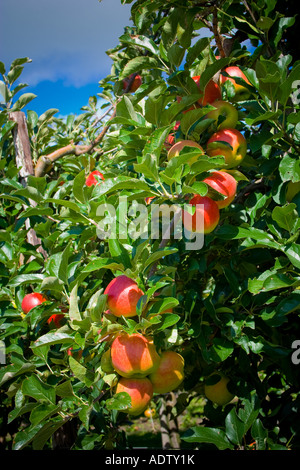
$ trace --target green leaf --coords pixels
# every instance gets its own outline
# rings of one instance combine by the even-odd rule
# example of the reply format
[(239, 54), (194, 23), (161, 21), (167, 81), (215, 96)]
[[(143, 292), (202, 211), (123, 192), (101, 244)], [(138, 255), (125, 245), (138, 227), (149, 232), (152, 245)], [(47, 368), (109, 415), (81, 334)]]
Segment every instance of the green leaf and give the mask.
[(12, 287), (17, 287), (24, 284), (39, 283), (41, 283), (45, 277), (45, 274), (36, 274), (33, 273), (29, 274), (24, 274), (15, 276), (8, 284)]
[(32, 349), (42, 346), (66, 343), (70, 343), (70, 344), (74, 343), (74, 337), (69, 334), (62, 331), (57, 330), (57, 331), (47, 333), (39, 337), (31, 346)]
[(83, 170), (77, 174), (74, 180), (73, 185), (73, 194), (75, 199), (80, 203), (85, 204), (87, 200), (85, 190), (85, 181), (86, 177), (85, 174), (85, 170)]
[(79, 213), (81, 212), (81, 208), (75, 203), (72, 201), (68, 200), (64, 200), (52, 198), (48, 198), (43, 201), (46, 203), (52, 203), (55, 205), (61, 205), (66, 208), (68, 208), (72, 210), (77, 213)]
[(207, 84), (217, 72), (224, 68), (225, 66), (229, 64), (230, 60), (230, 58), (221, 58), (212, 64), (206, 67), (202, 74), (199, 82), (199, 86), (200, 90), (204, 90)]
[(140, 72), (144, 70), (161, 68), (161, 65), (159, 61), (155, 58), (144, 56), (140, 56), (132, 59), (127, 62), (123, 70), (120, 75), (119, 79), (123, 79), (131, 75), (131, 74)]
[(185, 49), (178, 45), (178, 44), (174, 44), (168, 49), (167, 54), (168, 58), (171, 64), (175, 66), (175, 67), (179, 67), (184, 57), (185, 53)]
[(290, 287), (299, 282), (297, 279), (293, 279), (285, 274), (274, 271), (267, 270), (261, 274), (258, 278), (249, 279), (248, 284), (248, 288), (251, 293), (256, 294), (262, 291), (266, 292), (278, 289)]
[(241, 421), (243, 422), (244, 426), (244, 433), (246, 433), (250, 428), (257, 417), (260, 411), (260, 403), (256, 394), (252, 394), (250, 399), (244, 399), (243, 404), (243, 408), (239, 408), (238, 415)]
[(178, 248), (159, 248), (156, 252), (152, 253), (148, 258), (145, 263), (144, 266), (145, 270), (149, 265), (150, 267), (152, 264), (160, 259), (165, 257), (178, 251)]
[(36, 433), (32, 441), (33, 441), (32, 446), (33, 450), (42, 450), (47, 442), (54, 433), (66, 422), (65, 420), (57, 419), (57, 420), (39, 424), (43, 424), (42, 428)]
[(243, 422), (238, 416), (235, 408), (232, 408), (231, 410), (226, 417), (225, 422), (225, 430), (227, 438), (234, 444), (239, 446), (242, 442), (243, 437), (245, 432), (245, 427)]
[(75, 377), (79, 379), (82, 382), (88, 387), (92, 385), (94, 378), (94, 374), (81, 364), (77, 361), (71, 356), (69, 356), (69, 364), (72, 371)]
[(297, 205), (292, 203), (286, 205), (282, 207), (281, 206), (277, 206), (273, 209), (272, 214), (272, 218), (278, 225), (280, 227), (284, 229), (289, 231), (289, 233), (293, 233), (293, 228), (294, 230), (295, 225), (298, 221), (298, 214), (296, 210), (295, 211), (296, 206)]
[(279, 166), (279, 170), (282, 181), (286, 182), (287, 181), (297, 182), (300, 181), (300, 162), (299, 158), (294, 158), (286, 154), (282, 159), (280, 162)]
[(189, 443), (209, 443), (214, 445), (220, 450), (229, 449), (233, 449), (233, 446), (228, 439), (225, 432), (222, 429), (198, 426), (197, 427), (193, 427), (189, 430), (184, 433), (181, 439)]
[(108, 241), (109, 251), (114, 260), (119, 264), (120, 263), (126, 268), (124, 269), (131, 268), (131, 260), (129, 255), (126, 249), (125, 248), (118, 239), (114, 239), (110, 238)]
[(82, 272), (84, 273), (88, 273), (102, 269), (110, 269), (113, 271), (119, 270), (123, 270), (124, 268), (123, 264), (119, 263), (116, 262), (114, 258), (102, 258), (91, 261), (84, 268)]
[(222, 362), (226, 360), (233, 352), (234, 351), (234, 347), (233, 343), (225, 338), (215, 338), (212, 345), (210, 349), (210, 355), (212, 360), (216, 362)]
[(56, 395), (62, 398), (74, 396), (74, 393), (71, 380), (67, 380), (59, 384), (55, 387)]
[(164, 313), (161, 317), (161, 322), (156, 330), (157, 331), (162, 331), (174, 325), (180, 320), (180, 316), (176, 314), (172, 313)]
[(60, 407), (54, 404), (42, 403), (41, 404), (34, 408), (31, 412), (29, 417), (30, 421), (34, 426), (39, 424), (40, 422), (44, 421), (50, 416), (57, 412), (60, 408)]
[(116, 394), (111, 398), (107, 400), (106, 401), (106, 408), (109, 410), (116, 410), (123, 411), (131, 407), (131, 398), (129, 394), (125, 392), (121, 392)]
[(102, 314), (106, 306), (107, 302), (107, 296), (106, 294), (102, 294), (102, 290), (101, 290), (97, 292), (91, 297), (91, 298), (87, 307), (87, 309), (89, 312), (92, 321), (95, 322), (100, 322), (102, 318)]
[(13, 450), (21, 450), (32, 442), (34, 438), (43, 427), (45, 423), (40, 423), (36, 426), (30, 426), (25, 429), (25, 430), (18, 432), (14, 438), (13, 446)]
[(20, 375), (27, 374), (35, 370), (36, 366), (32, 363), (28, 362), (28, 363), (17, 364), (9, 365), (5, 367), (2, 367), (0, 371), (0, 386), (1, 386), (6, 382)]
[(153, 54), (158, 56), (158, 48), (154, 41), (146, 36), (140, 35), (136, 35), (132, 36), (128, 34), (123, 34), (125, 35), (120, 36), (119, 41), (122, 43), (130, 44), (134, 46), (135, 47), (139, 46), (147, 50)]
[(31, 397), (38, 401), (46, 402), (48, 404), (50, 403), (55, 404), (55, 398), (56, 396), (54, 387), (44, 383), (34, 375), (32, 375), (25, 379), (22, 384), (22, 390), (23, 394)]
[(186, 66), (190, 66), (194, 61), (194, 60), (198, 58), (204, 49), (208, 47), (210, 43), (210, 38), (206, 37), (202, 38), (200, 38), (193, 46), (189, 48), (186, 58)]
[(251, 428), (251, 434), (253, 438), (256, 442), (256, 449), (259, 450), (265, 450), (266, 448), (266, 441), (268, 434), (267, 430), (264, 427), (260, 419), (256, 419)]
[(31, 101), (38, 96), (32, 93), (24, 93), (24, 94), (20, 96), (11, 109), (12, 112), (21, 110), (22, 109)]
[(295, 243), (290, 244), (292, 245), (286, 245), (288, 246), (284, 247), (282, 251), (284, 252), (291, 262), (296, 268), (300, 269), (300, 245)]
[(157, 160), (155, 156), (150, 154), (148, 154), (144, 157), (142, 162), (138, 164), (134, 164), (134, 168), (136, 172), (141, 173), (143, 174), (145, 178), (148, 178), (154, 181), (158, 180)]
[(82, 319), (81, 316), (78, 304), (78, 283), (77, 285), (76, 283), (71, 292), (69, 301), (70, 305), (69, 311), (70, 319), (79, 321)]

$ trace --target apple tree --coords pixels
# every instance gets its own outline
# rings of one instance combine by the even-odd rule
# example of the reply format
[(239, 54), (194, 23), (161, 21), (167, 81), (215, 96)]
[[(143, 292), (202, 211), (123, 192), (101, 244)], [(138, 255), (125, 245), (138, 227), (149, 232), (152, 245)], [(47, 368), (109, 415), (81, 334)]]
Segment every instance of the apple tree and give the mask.
[[(64, 120), (56, 117), (58, 109), (48, 109), (40, 117), (28, 104), (36, 97), (29, 93), (19, 94), (26, 85), (18, 80), (29, 58), (16, 59), (8, 68), (1, 62), (1, 123), (0, 334), (1, 447), (8, 449), (123, 449), (128, 447), (124, 426), (130, 416), (131, 398), (127, 391), (115, 392), (120, 379), (108, 356), (113, 341), (121, 334), (142, 334), (152, 339), (157, 352), (174, 351), (184, 359), (184, 378), (176, 389), (151, 396), (162, 422), (162, 448), (221, 449), (299, 449), (300, 330), (299, 325), (300, 246), (298, 242), (300, 203), (300, 60), (297, 42), (296, 2), (269, 0), (120, 0), (131, 5), (132, 25), (125, 27), (118, 44), (107, 52), (112, 61), (111, 74), (99, 82), (102, 92), (91, 97), (79, 116), (71, 115)], [(133, 280), (141, 291), (133, 316), (117, 316), (108, 310), (107, 285), (121, 274)], [(194, 397), (204, 397), (203, 421), (182, 434), (178, 419)], [(230, 175), (234, 189), (231, 195), (210, 180), (217, 172)], [(21, 301), (30, 293), (42, 294), (43, 300), (24, 313)], [(194, 225), (198, 208), (204, 226)], [(173, 154), (169, 151), (181, 141), (181, 148)], [(86, 178), (96, 170), (90, 185)]]

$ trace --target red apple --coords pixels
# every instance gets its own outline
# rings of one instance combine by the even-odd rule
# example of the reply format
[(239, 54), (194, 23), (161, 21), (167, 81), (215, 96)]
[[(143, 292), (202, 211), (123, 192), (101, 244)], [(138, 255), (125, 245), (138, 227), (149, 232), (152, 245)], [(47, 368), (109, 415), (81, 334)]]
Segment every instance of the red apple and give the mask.
[(153, 388), (151, 383), (148, 378), (122, 378), (118, 382), (116, 389), (116, 393), (120, 393), (125, 392), (129, 394), (131, 399), (131, 405), (129, 409), (124, 411), (133, 416), (136, 416), (142, 413), (146, 409), (150, 402), (152, 398), (153, 394)]
[(54, 314), (50, 316), (47, 321), (48, 325), (51, 326), (52, 324), (55, 325), (56, 328), (60, 328), (62, 326), (61, 321), (65, 316), (64, 314)]
[(238, 119), (238, 112), (235, 106), (228, 102), (223, 100), (219, 100), (212, 103), (212, 104), (216, 109), (209, 112), (205, 118), (214, 119), (216, 124), (217, 125), (219, 117), (223, 117), (225, 118), (218, 126), (218, 130), (229, 128), (233, 128), (237, 125)]
[(149, 378), (153, 386), (153, 393), (167, 393), (172, 391), (180, 385), (184, 378), (184, 360), (182, 356), (176, 352), (170, 350), (162, 352), (159, 364), (157, 370), (149, 375)]
[[(167, 156), (168, 160), (169, 160), (174, 157), (179, 155), (183, 151), (184, 147), (192, 147), (198, 149), (199, 149), (199, 155), (204, 155), (204, 151), (202, 147), (197, 143), (195, 141), (189, 140), (181, 140), (174, 144), (169, 150)], [(188, 160), (188, 164), (190, 164), (190, 165), (196, 161), (197, 161), (198, 156), (195, 156)]]
[[(142, 82), (142, 78), (138, 73), (134, 78), (128, 91), (129, 92), (134, 92), (141, 86)], [(131, 74), (131, 75), (123, 80), (123, 90), (126, 90), (133, 76), (133, 74)]]
[(230, 76), (228, 77), (227, 77), (221, 74), (220, 77), (220, 84), (222, 85), (228, 80), (230, 80), (234, 86), (235, 92), (235, 99), (238, 100), (246, 99), (248, 98), (250, 94), (248, 89), (244, 86), (237, 83), (234, 79), (234, 77), (240, 78), (244, 80), (246, 83), (250, 85), (249, 81), (245, 75), (238, 66), (229, 66), (224, 69), (224, 71)]
[[(86, 185), (90, 187), (90, 186), (99, 184), (99, 179), (100, 177), (104, 181), (104, 177), (103, 175), (100, 171), (96, 170), (92, 172), (91, 172), (86, 179)], [(99, 178), (97, 178), (94, 176), (98, 176)]]
[(156, 348), (152, 340), (138, 333), (135, 333), (130, 335), (124, 332), (118, 335), (114, 340), (111, 346), (111, 360), (114, 368), (118, 374), (124, 377), (145, 377), (154, 371), (158, 366), (160, 358), (156, 350)]
[[(198, 101), (199, 104), (203, 106), (210, 104), (219, 99), (221, 99), (221, 90), (218, 84), (216, 83), (212, 80), (210, 80), (207, 84), (204, 91), (204, 96), (202, 90), (201, 93), (201, 97)], [(194, 76), (193, 79), (199, 88), (200, 79), (200, 76)]]
[(237, 186), (237, 182), (233, 176), (225, 171), (219, 170), (221, 171), (214, 171), (207, 177), (203, 181), (211, 187), (220, 193), (226, 196), (226, 198), (222, 200), (217, 200), (215, 201), (220, 210), (221, 209), (227, 207), (233, 200), (236, 194)]
[(149, 197), (151, 196), (147, 197), (146, 196), (145, 201), (146, 205), (148, 205), (152, 202), (151, 201), (155, 199), (155, 196)]
[(34, 292), (24, 296), (24, 297), (21, 304), (22, 311), (26, 314), (33, 308), (48, 300), (41, 294), (36, 292)]
[(108, 308), (112, 314), (118, 317), (122, 316), (127, 317), (132, 317), (137, 315), (136, 310), (137, 305), (139, 300), (144, 294), (135, 281), (125, 275), (120, 275), (112, 280), (107, 286), (104, 292), (107, 296), (107, 304)]
[(177, 121), (173, 129), (174, 129), (174, 133), (169, 134), (165, 141), (164, 145), (166, 149), (170, 149), (175, 143), (175, 132), (179, 129), (180, 125), (180, 121)]
[(223, 155), (225, 158), (225, 162), (228, 168), (232, 168), (237, 166), (241, 163), (245, 156), (247, 151), (247, 144), (246, 140), (242, 134), (238, 130), (231, 128), (226, 128), (218, 131), (211, 136), (207, 142), (207, 154), (210, 156)]
[[(202, 233), (207, 234), (211, 232), (215, 229), (218, 224), (220, 217), (218, 205), (209, 197), (205, 196), (195, 195), (189, 202), (190, 205), (196, 206), (194, 214), (190, 214), (187, 210), (183, 210), (182, 215), (183, 224), (186, 229), (191, 232)], [(197, 213), (200, 220), (203, 220), (203, 229), (197, 225)]]

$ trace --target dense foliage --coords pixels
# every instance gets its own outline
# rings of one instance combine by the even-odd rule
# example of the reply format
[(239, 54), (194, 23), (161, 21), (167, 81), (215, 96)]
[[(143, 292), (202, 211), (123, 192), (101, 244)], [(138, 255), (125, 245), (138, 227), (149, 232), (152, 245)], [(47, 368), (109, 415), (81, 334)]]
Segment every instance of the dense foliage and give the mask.
[[(222, 407), (205, 400), (203, 425), (193, 427), (180, 438), (192, 448), (243, 449), (299, 449), (300, 366), (299, 361), (300, 247), (298, 243), (300, 204), (300, 122), (299, 103), (300, 65), (291, 39), (296, 28), (294, 12), (285, 14), (285, 2), (273, 0), (183, 0), (122, 0), (123, 4), (132, 2), (132, 27), (126, 27), (118, 45), (107, 52), (112, 60), (111, 74), (100, 82), (101, 94), (91, 97), (79, 116), (70, 115), (65, 121), (56, 117), (58, 110), (50, 109), (40, 116), (28, 108), (33, 95), (19, 92), (26, 86), (18, 80), (28, 58), (16, 59), (8, 69), (0, 62), (2, 104), (0, 116), (1, 131), (0, 230), (0, 339), (5, 351), (6, 364), (0, 366), (1, 445), (6, 449), (40, 449), (54, 446), (63, 427), (68, 440), (63, 445), (78, 449), (126, 448), (126, 437), (119, 429), (130, 401), (126, 394), (115, 395), (117, 373), (105, 373), (101, 359), (113, 334), (121, 330), (152, 334), (157, 348), (177, 350), (185, 359), (185, 378), (177, 393), (176, 414), (182, 413), (192, 396), (204, 396), (204, 380), (216, 369), (230, 377), (230, 387), (237, 399)], [(233, 84), (228, 80), (222, 88), (222, 99), (231, 102), (238, 111), (237, 128), (247, 139), (247, 155), (239, 166), (230, 171), (238, 182), (237, 196), (229, 206), (221, 210), (218, 227), (204, 237), (204, 246), (197, 250), (188, 249), (185, 238), (136, 237), (134, 201), (144, 204), (145, 197), (155, 197), (152, 202), (183, 206), (194, 194), (207, 195), (208, 187), (203, 181), (210, 170), (226, 168), (224, 157), (199, 156), (191, 149), (168, 161), (166, 140), (172, 132), (176, 140), (189, 139), (198, 142), (204, 149), (217, 124), (205, 117), (212, 105), (193, 107), (199, 98), (199, 89), (191, 77), (200, 75), (200, 90), (229, 64), (238, 66), (249, 80), (248, 96), (238, 100)], [(104, 314), (107, 307), (104, 291), (109, 282), (121, 273), (135, 279), (144, 293), (135, 318), (113, 318)], [(16, 163), (13, 113), (25, 108), (32, 156), (36, 173), (21, 181)], [(131, 224), (132, 231), (122, 230), (122, 237), (101, 237), (99, 205), (107, 203), (114, 207), (118, 227)], [(24, 295), (34, 291), (42, 293), (48, 300), (24, 315), (20, 306)], [(138, 73), (143, 81), (134, 93), (123, 87), (123, 79)], [(104, 175), (104, 182), (89, 187), (85, 183), (87, 175), (96, 168)], [(28, 237), (31, 228), (35, 231), (43, 250), (38, 250)], [(50, 316), (64, 312), (60, 325), (46, 322)], [(145, 206), (150, 223), (151, 203)], [(187, 164), (192, 155), (197, 157), (195, 164)], [(158, 407), (164, 395), (155, 397)]]

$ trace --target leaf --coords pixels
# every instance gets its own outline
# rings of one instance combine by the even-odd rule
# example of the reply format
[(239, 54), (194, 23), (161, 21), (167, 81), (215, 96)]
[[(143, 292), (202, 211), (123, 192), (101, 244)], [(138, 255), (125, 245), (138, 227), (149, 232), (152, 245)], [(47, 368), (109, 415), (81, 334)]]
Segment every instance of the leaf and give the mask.
[(82, 319), (81, 316), (79, 309), (78, 302), (78, 283), (77, 285), (76, 283), (71, 292), (69, 301), (70, 305), (69, 311), (70, 319), (79, 321)]
[(278, 225), (280, 227), (284, 229), (289, 231), (289, 233), (293, 233), (293, 229), (298, 221), (298, 214), (296, 210), (295, 211), (296, 206), (297, 205), (292, 203), (286, 205), (282, 207), (281, 206), (277, 206), (273, 209), (272, 214), (272, 218)]
[(110, 238), (108, 241), (109, 250), (111, 255), (117, 263), (121, 263), (125, 268), (131, 268), (131, 260), (129, 255), (127, 251), (120, 241), (118, 239), (114, 239)]
[(160, 326), (155, 330), (158, 331), (162, 331), (174, 325), (180, 320), (180, 316), (176, 314), (172, 313), (164, 313), (162, 316)]
[(287, 181), (297, 182), (300, 181), (300, 161), (298, 158), (294, 158), (286, 154), (282, 159), (280, 162), (279, 166), (279, 170), (282, 181), (286, 182)]
[(109, 410), (119, 410), (119, 411), (128, 409), (131, 405), (131, 399), (130, 395), (126, 392), (119, 392), (105, 402), (106, 404), (106, 408)]
[(274, 271), (267, 270), (258, 277), (259, 278), (249, 279), (248, 284), (248, 289), (251, 293), (256, 294), (262, 291), (266, 292), (278, 289), (290, 287), (300, 281), (296, 280), (298, 279), (293, 279), (285, 274)]
[(123, 270), (124, 268), (123, 264), (119, 263), (116, 262), (114, 258), (102, 258), (91, 261), (84, 268), (82, 272), (84, 273), (88, 273), (102, 269), (110, 269), (113, 271), (119, 270)]
[(29, 419), (32, 424), (32, 425), (36, 425), (43, 421), (44, 421), (50, 416), (60, 410), (60, 407), (54, 404), (52, 405), (47, 403), (42, 403), (36, 407), (31, 411)]
[(119, 41), (122, 43), (130, 44), (134, 46), (134, 47), (139, 46), (147, 50), (153, 54), (158, 56), (158, 48), (154, 41), (146, 36), (140, 35), (133, 35), (125, 34), (121, 36), (120, 35)]
[(200, 90), (204, 90), (207, 84), (217, 72), (224, 68), (225, 66), (229, 64), (230, 60), (230, 58), (220, 58), (220, 59), (205, 68), (205, 69), (201, 75), (199, 83), (199, 86)]
[(25, 379), (22, 384), (22, 390), (23, 394), (31, 397), (38, 401), (55, 404), (55, 398), (56, 396), (54, 387), (44, 383), (34, 375), (32, 375)]
[(30, 426), (28, 427), (24, 430), (17, 433), (14, 438), (13, 446), (13, 450), (21, 450), (25, 447), (29, 445), (37, 434), (43, 427), (45, 423), (40, 423), (36, 426)]
[(37, 283), (41, 283), (45, 277), (45, 275), (43, 274), (37, 274), (31, 273), (33, 274), (24, 274), (15, 276), (9, 283), (10, 287), (17, 287), (24, 284)]
[(80, 203), (85, 204), (87, 200), (85, 190), (85, 180), (86, 178), (85, 174), (85, 170), (82, 170), (82, 171), (78, 173), (74, 179), (73, 186), (73, 194), (75, 199)]
[(12, 112), (21, 110), (22, 109), (31, 101), (38, 96), (32, 93), (24, 93), (24, 94), (20, 96), (11, 109)]
[(88, 387), (92, 385), (94, 378), (94, 374), (81, 364), (77, 361), (71, 356), (69, 356), (69, 364), (72, 371), (75, 377), (77, 378)]
[(0, 370), (0, 386), (1, 386), (6, 382), (20, 375), (27, 374), (35, 370), (36, 366), (32, 363), (28, 362), (28, 363), (17, 364), (11, 365), (4, 367)]
[(158, 177), (157, 160), (155, 156), (150, 154), (148, 154), (144, 157), (142, 162), (138, 164), (134, 164), (134, 168), (136, 172), (141, 173), (147, 178), (151, 179), (153, 181), (157, 181)]
[(225, 338), (215, 338), (212, 345), (210, 349), (210, 355), (212, 360), (216, 362), (222, 362), (226, 360), (233, 352), (234, 351), (234, 347), (233, 343)]
[(233, 446), (228, 439), (225, 432), (222, 429), (198, 426), (194, 427), (187, 431), (183, 434), (182, 438), (185, 442), (194, 443), (192, 442), (201, 443), (208, 443), (213, 444), (220, 450), (229, 449), (233, 449)]
[(225, 430), (227, 438), (234, 444), (239, 446), (242, 442), (243, 437), (245, 432), (245, 427), (243, 422), (238, 416), (235, 408), (232, 408), (231, 410), (226, 417), (225, 422)]
[(66, 381), (61, 383), (57, 385), (55, 389), (56, 393), (57, 396), (61, 397), (61, 398), (74, 396), (74, 393), (71, 380), (66, 380)]
[(127, 62), (123, 70), (119, 76), (120, 80), (125, 78), (134, 73), (140, 72), (144, 70), (161, 68), (159, 61), (155, 58), (144, 56), (140, 56), (132, 59)]
[(300, 245), (295, 243), (290, 244), (292, 245), (286, 245), (288, 246), (284, 247), (282, 251), (283, 251), (291, 262), (296, 268), (300, 269)]
[(64, 420), (59, 419), (57, 420), (44, 423), (40, 423), (44, 425), (43, 426), (36, 434), (33, 439), (33, 441), (32, 446), (33, 450), (42, 450), (47, 442), (50, 438), (66, 421)]
[(43, 201), (46, 203), (52, 203), (55, 205), (62, 205), (62, 206), (70, 209), (77, 213), (80, 213), (81, 211), (80, 207), (75, 203), (72, 201), (68, 200), (64, 200), (52, 198), (48, 198)]
[(257, 450), (265, 450), (266, 448), (266, 442), (267, 436), (268, 434), (266, 429), (264, 428), (262, 423), (260, 419), (256, 419), (251, 428), (251, 435), (255, 441)]
[[(198, 121), (210, 111), (214, 109), (214, 107), (212, 106), (207, 106), (205, 107), (191, 110), (183, 116), (180, 122), (181, 129), (184, 134), (186, 135), (190, 133), (193, 126), (195, 126)], [(215, 121), (213, 120), (215, 119), (210, 119), (208, 124), (210, 124)]]
[(244, 433), (246, 433), (253, 423), (254, 421), (257, 417), (260, 411), (260, 403), (256, 394), (252, 394), (250, 399), (245, 399), (243, 403), (244, 407), (239, 409), (238, 413), (239, 417), (243, 423), (244, 425)]
[(145, 269), (152, 264), (160, 259), (165, 257), (178, 251), (178, 248), (159, 248), (156, 252), (151, 254), (146, 261), (144, 265), (144, 267)]
[(74, 337), (67, 333), (61, 332), (58, 330), (53, 332), (47, 333), (39, 337), (31, 346), (32, 349), (42, 346), (49, 345), (68, 343), (72, 344), (73, 342), (74, 344)]

